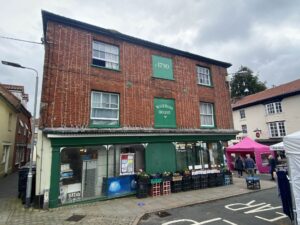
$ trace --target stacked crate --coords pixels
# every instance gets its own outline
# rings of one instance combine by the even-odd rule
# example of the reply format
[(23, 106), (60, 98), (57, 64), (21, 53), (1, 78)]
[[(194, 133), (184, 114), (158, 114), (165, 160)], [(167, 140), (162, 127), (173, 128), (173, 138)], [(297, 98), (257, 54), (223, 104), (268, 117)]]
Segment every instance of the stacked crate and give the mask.
[(182, 190), (185, 191), (191, 190), (191, 177), (190, 175), (186, 175), (182, 177)]
[(155, 179), (151, 179), (150, 196), (154, 197), (161, 196), (161, 186), (162, 180), (161, 178), (157, 178)]
[(174, 176), (172, 177), (171, 188), (171, 192), (174, 193), (181, 192), (182, 190), (182, 176)]
[(191, 184), (192, 188), (192, 189), (196, 190), (201, 188), (201, 175), (193, 175), (192, 178), (192, 186)]
[(222, 173), (217, 173), (216, 176), (216, 186), (222, 186), (224, 183), (224, 174)]
[(163, 195), (167, 195), (171, 193), (171, 181), (163, 181), (162, 184), (162, 193)]
[(200, 176), (201, 188), (207, 188), (208, 186), (208, 174), (201, 174)]

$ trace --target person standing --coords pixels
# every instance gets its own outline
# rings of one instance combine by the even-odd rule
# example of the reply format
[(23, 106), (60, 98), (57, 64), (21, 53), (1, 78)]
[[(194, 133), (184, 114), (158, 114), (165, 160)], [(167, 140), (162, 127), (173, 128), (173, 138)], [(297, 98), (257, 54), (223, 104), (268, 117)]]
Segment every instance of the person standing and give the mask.
[(247, 158), (245, 160), (245, 167), (246, 171), (248, 174), (249, 175), (254, 176), (255, 163), (254, 161), (250, 156), (250, 154), (247, 154)]
[(275, 170), (276, 166), (276, 161), (272, 155), (268, 155), (270, 156), (268, 157), (270, 169), (271, 179), (272, 180), (274, 181), (275, 180), (274, 175)]
[(243, 159), (242, 161), (241, 156), (238, 156), (235, 162), (235, 168), (238, 172), (238, 176), (241, 177), (243, 176), (243, 168), (244, 170)]

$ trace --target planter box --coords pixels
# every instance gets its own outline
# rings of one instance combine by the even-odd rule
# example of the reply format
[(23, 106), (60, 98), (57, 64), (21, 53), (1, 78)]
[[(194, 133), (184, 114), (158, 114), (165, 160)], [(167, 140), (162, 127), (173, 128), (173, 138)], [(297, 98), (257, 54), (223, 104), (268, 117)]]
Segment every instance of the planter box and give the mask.
[(172, 179), (172, 181), (182, 181), (182, 176), (173, 176)]

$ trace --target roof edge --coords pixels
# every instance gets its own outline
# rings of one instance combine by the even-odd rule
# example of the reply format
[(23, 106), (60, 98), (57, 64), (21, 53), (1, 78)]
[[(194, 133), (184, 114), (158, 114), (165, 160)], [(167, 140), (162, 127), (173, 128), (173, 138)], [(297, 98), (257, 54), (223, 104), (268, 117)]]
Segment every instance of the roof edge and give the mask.
[(300, 94), (300, 90), (296, 90), (298, 91), (295, 91), (283, 94), (278, 95), (263, 99), (259, 100), (244, 104), (234, 107), (232, 107), (232, 110), (237, 110), (248, 107), (269, 102), (270, 101), (277, 99), (282, 99), (293, 96)]
[(116, 32), (93, 25), (76, 20), (65, 17), (43, 10), (42, 11), (43, 28), (44, 38), (46, 37), (47, 23), (49, 21), (57, 22), (62, 23), (66, 25), (96, 33), (114, 38), (129, 42), (135, 44), (140, 45), (157, 50), (181, 56), (208, 63), (226, 68), (232, 67), (232, 64), (225, 62), (209, 58), (191, 53), (173, 48), (158, 44), (152, 42), (137, 38), (117, 32)]

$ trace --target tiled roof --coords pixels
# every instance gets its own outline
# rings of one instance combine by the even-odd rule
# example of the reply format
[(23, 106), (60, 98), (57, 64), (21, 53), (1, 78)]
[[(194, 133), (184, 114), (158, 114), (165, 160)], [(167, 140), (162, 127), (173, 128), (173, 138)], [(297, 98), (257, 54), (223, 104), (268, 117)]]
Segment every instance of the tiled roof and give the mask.
[(6, 86), (0, 83), (0, 96), (1, 96), (17, 111), (25, 113), (26, 116), (31, 117), (31, 115), (29, 111), (23, 106), (20, 100), (5, 87)]
[(15, 110), (19, 110), (18, 109), (21, 104), (21, 101), (16, 97), (7, 89), (6, 88), (4, 85), (0, 84), (0, 94), (9, 104), (15, 108)]
[(253, 105), (260, 104), (269, 100), (271, 100), (277, 98), (281, 98), (298, 94), (300, 94), (300, 79), (278, 86), (274, 87), (258, 93), (247, 96), (237, 101), (233, 104), (232, 105), (232, 109), (235, 110), (245, 107)]

